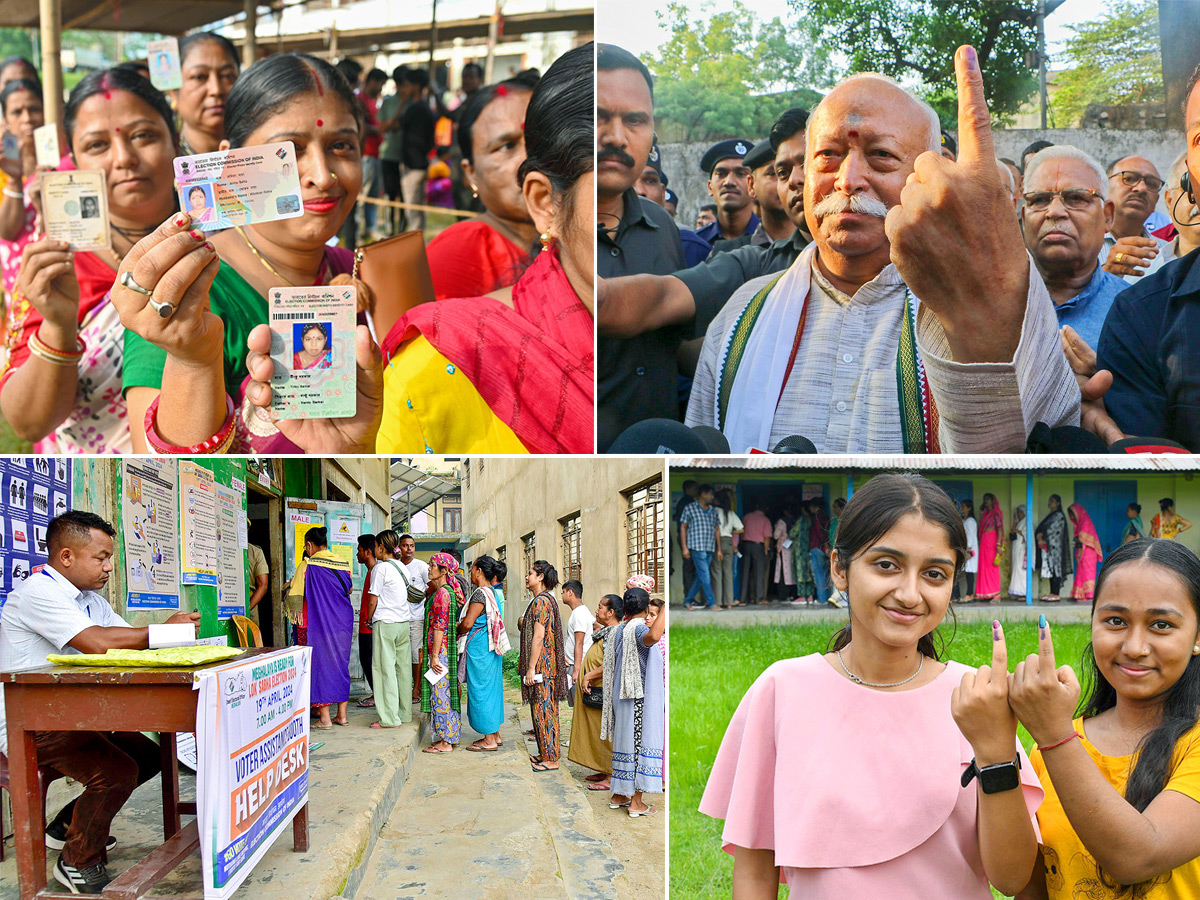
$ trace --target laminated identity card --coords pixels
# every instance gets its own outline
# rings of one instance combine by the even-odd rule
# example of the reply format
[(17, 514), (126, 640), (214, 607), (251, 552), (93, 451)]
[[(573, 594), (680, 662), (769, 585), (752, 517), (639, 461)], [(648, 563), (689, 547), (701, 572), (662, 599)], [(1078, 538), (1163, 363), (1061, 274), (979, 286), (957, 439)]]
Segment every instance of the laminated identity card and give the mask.
[(213, 231), (232, 227), (303, 216), (300, 185), (294, 145), (288, 142), (240, 148), (175, 158), (174, 169), (181, 209), (190, 215), (195, 227), (203, 231)]
[(8, 160), (20, 160), (20, 151), (18, 137), (10, 131), (3, 131), (2, 141), (3, 155)]
[(160, 90), (178, 89), (182, 87), (181, 63), (177, 39), (172, 37), (161, 40), (147, 42), (147, 61), (150, 72), (151, 83)]
[(61, 172), (43, 172), (40, 176), (44, 226), (48, 239), (67, 242), (72, 250), (85, 251), (108, 248), (111, 244), (110, 238), (105, 174), (103, 170), (76, 170)]
[(35, 129), (33, 133), (36, 155), (36, 164), (41, 167), (57, 168), (61, 160), (59, 149), (57, 124), (51, 123)]
[(357, 292), (353, 285), (285, 287), (271, 288), (268, 293), (272, 359), (274, 366), (271, 384), (273, 394), (272, 411), (277, 419), (317, 418), (343, 418), (355, 415), (357, 405), (355, 343)]

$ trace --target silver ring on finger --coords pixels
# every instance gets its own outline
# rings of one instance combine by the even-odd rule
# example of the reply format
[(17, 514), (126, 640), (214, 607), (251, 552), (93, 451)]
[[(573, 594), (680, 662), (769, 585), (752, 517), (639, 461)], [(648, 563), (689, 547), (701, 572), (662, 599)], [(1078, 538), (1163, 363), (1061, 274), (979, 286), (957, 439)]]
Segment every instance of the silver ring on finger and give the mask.
[(175, 312), (176, 308), (171, 303), (159, 301), (150, 294), (148, 304), (153, 307), (160, 317), (164, 319), (168, 318)]
[(152, 296), (151, 291), (144, 288), (134, 280), (131, 271), (127, 270), (120, 275), (119, 284), (135, 292), (148, 297)]

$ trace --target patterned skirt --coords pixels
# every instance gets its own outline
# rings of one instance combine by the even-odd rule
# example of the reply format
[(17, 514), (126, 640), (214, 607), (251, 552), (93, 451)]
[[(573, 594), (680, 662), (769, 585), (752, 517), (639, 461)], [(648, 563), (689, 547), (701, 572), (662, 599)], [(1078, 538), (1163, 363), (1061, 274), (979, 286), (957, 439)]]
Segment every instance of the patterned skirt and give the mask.
[[(444, 677), (433, 686), (431, 692), (431, 714), (433, 735), (432, 742), (445, 741), (451, 744), (456, 744), (460, 741), (461, 714), (452, 708), (448, 677)], [(448, 652), (443, 647), (437, 660), (444, 670), (448, 667)]]

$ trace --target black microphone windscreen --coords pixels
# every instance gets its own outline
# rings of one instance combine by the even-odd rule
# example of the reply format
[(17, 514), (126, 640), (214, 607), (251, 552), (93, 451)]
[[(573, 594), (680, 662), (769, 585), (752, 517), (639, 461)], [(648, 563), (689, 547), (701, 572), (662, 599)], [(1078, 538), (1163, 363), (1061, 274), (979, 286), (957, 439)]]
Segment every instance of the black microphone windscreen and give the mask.
[(818, 454), (817, 449), (812, 441), (802, 435), (789, 435), (777, 443), (771, 452), (775, 454)]
[(1096, 435), (1078, 426), (1061, 426), (1050, 429), (1050, 438), (1048, 446), (1045, 452), (1052, 454), (1103, 454), (1108, 452), (1108, 448), (1102, 439)]
[(611, 454), (655, 454), (702, 455), (710, 452), (704, 439), (681, 422), (668, 419), (647, 419), (629, 426), (613, 441), (607, 452)]
[(691, 427), (692, 432), (703, 440), (707, 448), (707, 452), (719, 454), (729, 454), (731, 450), (726, 436), (718, 429), (712, 426), (700, 425)]

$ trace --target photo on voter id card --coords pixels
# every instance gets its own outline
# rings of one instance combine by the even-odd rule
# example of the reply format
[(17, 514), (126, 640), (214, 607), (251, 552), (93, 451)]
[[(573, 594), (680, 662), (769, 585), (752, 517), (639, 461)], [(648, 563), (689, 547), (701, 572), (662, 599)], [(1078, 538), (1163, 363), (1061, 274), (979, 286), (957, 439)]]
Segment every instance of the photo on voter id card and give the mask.
[(357, 292), (353, 285), (272, 288), (269, 293), (269, 322), (271, 330), (271, 356), (274, 366), (272, 381), (272, 413), (280, 419), (315, 417), (332, 418), (353, 416), (356, 410), (355, 330), (356, 326)]
[(295, 146), (290, 142), (241, 148), (176, 158), (173, 164), (181, 209), (188, 214), (197, 229), (211, 231), (303, 215)]
[(107, 203), (106, 177), (103, 170), (79, 170), (63, 172), (42, 172), (41, 177), (41, 190), (45, 231), (48, 239), (67, 242), (72, 250), (87, 251), (107, 248), (111, 245)]
[(151, 83), (160, 90), (178, 89), (182, 87), (181, 63), (177, 39), (172, 36), (165, 39), (147, 42), (147, 56)]

